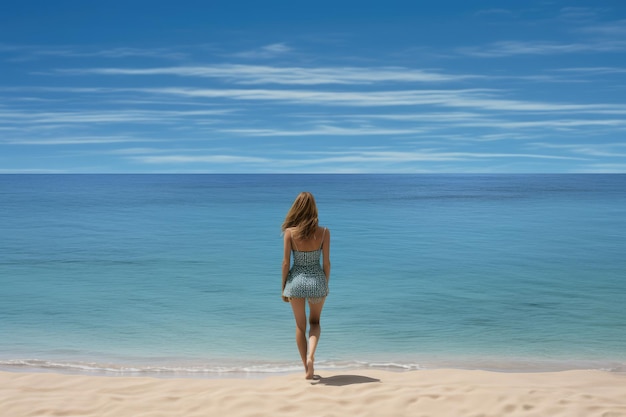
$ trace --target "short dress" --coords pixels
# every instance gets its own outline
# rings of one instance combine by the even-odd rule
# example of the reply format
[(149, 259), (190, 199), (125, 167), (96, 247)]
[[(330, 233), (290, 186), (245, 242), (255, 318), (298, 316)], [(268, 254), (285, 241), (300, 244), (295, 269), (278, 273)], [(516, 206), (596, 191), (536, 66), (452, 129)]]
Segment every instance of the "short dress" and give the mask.
[[(322, 251), (322, 246), (318, 249), (313, 251), (298, 251), (294, 244), (292, 251), (294, 259), (293, 264), (288, 274), (284, 291), (283, 296), (290, 298), (306, 298), (312, 303), (320, 303), (329, 293), (328, 283), (324, 272), (320, 262)], [(324, 229), (322, 239), (322, 245), (323, 243), (326, 229)]]

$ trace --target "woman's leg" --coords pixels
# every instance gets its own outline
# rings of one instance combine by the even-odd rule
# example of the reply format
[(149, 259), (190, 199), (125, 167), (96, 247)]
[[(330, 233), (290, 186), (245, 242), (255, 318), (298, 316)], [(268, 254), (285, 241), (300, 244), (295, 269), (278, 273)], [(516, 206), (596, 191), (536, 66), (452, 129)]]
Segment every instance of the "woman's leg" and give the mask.
[(310, 312), (309, 317), (309, 322), (310, 326), (309, 333), (309, 339), (308, 354), (306, 357), (306, 379), (313, 379), (314, 375), (314, 361), (315, 353), (321, 333), (320, 318), (325, 299), (320, 302), (315, 303), (309, 302), (309, 308)]
[(291, 298), (290, 303), (292, 307), (296, 324), (296, 342), (306, 373), (307, 369), (307, 351), (306, 328), (306, 323), (305, 298)]

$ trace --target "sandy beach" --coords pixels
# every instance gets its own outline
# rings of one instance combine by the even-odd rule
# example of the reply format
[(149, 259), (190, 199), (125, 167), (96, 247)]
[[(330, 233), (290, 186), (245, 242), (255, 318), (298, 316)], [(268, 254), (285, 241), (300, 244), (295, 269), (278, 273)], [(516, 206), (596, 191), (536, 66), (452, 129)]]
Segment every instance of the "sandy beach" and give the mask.
[(549, 416), (626, 417), (626, 375), (599, 371), (573, 371), (542, 373), (502, 373), (479, 371), (441, 369), (409, 372), (362, 371), (335, 373), (323, 372), (321, 379), (312, 382), (303, 379), (300, 374), (274, 376), (258, 379), (167, 379), (144, 377), (122, 377), (0, 372), (0, 416), (5, 417), (50, 416), (113, 416), (120, 417), (163, 416), (323, 416)]

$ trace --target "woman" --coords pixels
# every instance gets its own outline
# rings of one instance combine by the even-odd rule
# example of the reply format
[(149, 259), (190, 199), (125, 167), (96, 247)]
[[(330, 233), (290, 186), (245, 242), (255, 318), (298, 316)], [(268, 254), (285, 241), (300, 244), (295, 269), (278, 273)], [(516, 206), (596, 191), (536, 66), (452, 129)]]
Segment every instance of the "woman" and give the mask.
[[(288, 213), (282, 226), (284, 234), (284, 255), (282, 267), (282, 296), (284, 301), (291, 303), (296, 323), (296, 342), (305, 370), (306, 379), (314, 379), (314, 357), (321, 331), (320, 318), (325, 299), (328, 294), (328, 284), (330, 273), (330, 260), (329, 256), (330, 242), (330, 233), (328, 229), (318, 225), (318, 214), (316, 205), (313, 195), (308, 192), (303, 192), (298, 195)], [(305, 304), (308, 300), (309, 307), (309, 322), (310, 326), (308, 344), (306, 336), (306, 325), (307, 321)], [(320, 264), (320, 255), (323, 255), (323, 268)], [(295, 259), (291, 267), (291, 253)]]

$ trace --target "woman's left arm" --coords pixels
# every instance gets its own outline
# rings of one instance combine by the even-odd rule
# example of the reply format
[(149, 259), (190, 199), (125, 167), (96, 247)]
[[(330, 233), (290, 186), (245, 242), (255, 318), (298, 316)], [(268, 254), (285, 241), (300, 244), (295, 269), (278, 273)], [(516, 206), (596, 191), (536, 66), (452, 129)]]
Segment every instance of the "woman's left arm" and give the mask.
[[(284, 252), (282, 266), (282, 280), (281, 295), (285, 288), (286, 282), (288, 275), (290, 267), (291, 257), (291, 231), (287, 229), (284, 233)], [(283, 300), (287, 302), (289, 301), (288, 298), (283, 296)]]

